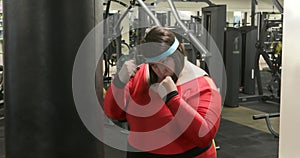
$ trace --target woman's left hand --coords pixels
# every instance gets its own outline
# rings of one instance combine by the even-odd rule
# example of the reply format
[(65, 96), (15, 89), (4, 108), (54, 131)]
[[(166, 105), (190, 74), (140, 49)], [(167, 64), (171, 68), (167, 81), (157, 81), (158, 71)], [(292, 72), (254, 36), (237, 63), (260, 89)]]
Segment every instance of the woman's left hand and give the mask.
[(152, 85), (151, 88), (154, 92), (158, 93), (161, 98), (165, 97), (168, 94), (173, 91), (177, 91), (177, 88), (174, 82), (170, 76), (168, 76), (159, 83)]

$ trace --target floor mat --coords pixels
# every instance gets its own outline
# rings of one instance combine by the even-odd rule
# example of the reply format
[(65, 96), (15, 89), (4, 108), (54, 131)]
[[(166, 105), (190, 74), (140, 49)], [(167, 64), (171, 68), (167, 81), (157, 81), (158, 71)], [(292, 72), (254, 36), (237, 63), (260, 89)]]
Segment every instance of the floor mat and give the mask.
[(219, 158), (278, 158), (278, 138), (276, 138), (271, 134), (267, 133), (239, 124), (223, 119), (222, 118), (219, 131), (216, 137), (216, 144), (221, 147), (217, 152)]

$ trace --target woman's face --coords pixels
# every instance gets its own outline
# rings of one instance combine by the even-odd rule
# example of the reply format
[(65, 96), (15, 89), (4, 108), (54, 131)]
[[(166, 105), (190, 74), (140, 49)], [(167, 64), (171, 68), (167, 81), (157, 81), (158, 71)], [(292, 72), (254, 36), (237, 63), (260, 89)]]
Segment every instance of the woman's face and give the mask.
[(168, 57), (165, 58), (160, 60), (156, 62), (149, 63), (149, 64), (152, 68), (152, 69), (157, 76), (158, 76), (158, 80), (159, 82), (163, 80), (164, 78), (168, 76), (172, 76), (176, 74), (174, 72), (175, 68), (175, 63), (173, 59), (174, 58)]

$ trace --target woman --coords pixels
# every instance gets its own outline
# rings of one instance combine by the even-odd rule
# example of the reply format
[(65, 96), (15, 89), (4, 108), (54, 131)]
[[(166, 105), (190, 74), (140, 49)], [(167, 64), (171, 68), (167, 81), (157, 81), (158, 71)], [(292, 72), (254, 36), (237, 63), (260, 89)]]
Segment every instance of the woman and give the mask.
[(211, 145), (220, 124), (221, 104), (221, 97), (213, 81), (203, 70), (189, 62), (184, 57), (184, 49), (171, 31), (162, 27), (155, 27), (147, 33), (144, 39), (144, 43), (139, 47), (147, 62), (137, 67), (133, 60), (126, 61), (119, 72), (115, 77), (105, 96), (104, 105), (104, 110), (107, 116), (119, 120), (127, 120), (130, 128), (128, 142), (131, 147), (140, 152), (128, 152), (127, 158), (150, 158), (154, 157), (169, 158), (175, 157), (182, 158), (216, 158), (216, 151), (214, 145)]

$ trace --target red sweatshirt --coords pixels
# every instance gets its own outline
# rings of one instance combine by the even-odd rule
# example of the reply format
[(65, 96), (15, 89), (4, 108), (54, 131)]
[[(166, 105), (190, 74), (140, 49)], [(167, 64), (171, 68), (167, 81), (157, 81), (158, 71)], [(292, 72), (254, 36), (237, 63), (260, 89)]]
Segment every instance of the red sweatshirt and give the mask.
[[(118, 88), (112, 83), (106, 94), (104, 102), (104, 110), (107, 116), (119, 120), (127, 119), (130, 129), (128, 140), (130, 145), (139, 150), (157, 154), (179, 154), (187, 151), (197, 146), (204, 149), (214, 138), (219, 127), (221, 110), (221, 97), (212, 79), (206, 76), (200, 76), (177, 86), (178, 94), (166, 103), (154, 92), (150, 88), (146, 79), (146, 73), (147, 65), (144, 64), (132, 79), (128, 82), (124, 88)], [(195, 158), (215, 158), (217, 154), (213, 145), (206, 151)]]

